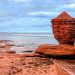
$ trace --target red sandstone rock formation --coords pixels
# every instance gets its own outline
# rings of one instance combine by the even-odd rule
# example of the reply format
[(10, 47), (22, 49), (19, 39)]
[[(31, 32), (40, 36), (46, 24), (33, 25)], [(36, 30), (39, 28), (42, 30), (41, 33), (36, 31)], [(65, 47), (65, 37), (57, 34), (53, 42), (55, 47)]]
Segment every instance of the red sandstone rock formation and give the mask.
[(52, 45), (54, 46), (48, 45), (44, 44), (46, 45), (41, 45), (34, 51), (37, 53), (45, 55), (50, 55), (54, 56), (67, 55), (74, 55), (75, 53), (75, 46), (69, 45), (55, 45), (57, 46)]
[(73, 18), (65, 12), (62, 12), (59, 16), (53, 19), (52, 19), (51, 23), (52, 21), (52, 25), (54, 36), (58, 41), (60, 44), (69, 44), (74, 45), (75, 39), (75, 18)]
[(75, 18), (73, 18), (65, 12), (62, 12), (59, 16), (53, 19), (52, 19), (51, 23), (52, 21), (52, 25), (54, 36), (56, 39), (57, 41), (58, 39), (59, 45), (53, 46), (55, 45), (51, 45), (45, 44), (46, 45), (41, 45), (34, 51), (37, 53), (39, 53), (45, 55), (50, 55), (55, 56), (59, 55), (57, 56), (61, 55), (59, 56), (64, 55), (75, 55), (75, 48), (74, 44), (75, 40)]

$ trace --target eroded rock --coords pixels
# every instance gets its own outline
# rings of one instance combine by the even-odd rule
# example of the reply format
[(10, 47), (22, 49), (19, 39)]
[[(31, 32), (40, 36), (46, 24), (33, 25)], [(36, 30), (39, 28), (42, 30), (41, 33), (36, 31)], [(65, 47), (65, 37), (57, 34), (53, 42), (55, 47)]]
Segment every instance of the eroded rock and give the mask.
[(70, 45), (66, 45), (60, 44), (62, 45), (58, 45), (54, 46), (55, 45), (51, 46), (47, 45), (42, 45), (38, 47), (35, 51), (37, 53), (45, 55), (54, 55), (52, 56), (61, 55), (74, 55), (75, 53), (75, 46)]
[(52, 24), (52, 25), (54, 36), (56, 39), (57, 41), (58, 39), (59, 44), (69, 44), (74, 45), (75, 39), (75, 18), (73, 18), (68, 14), (66, 12), (62, 12), (59, 16), (51, 20)]

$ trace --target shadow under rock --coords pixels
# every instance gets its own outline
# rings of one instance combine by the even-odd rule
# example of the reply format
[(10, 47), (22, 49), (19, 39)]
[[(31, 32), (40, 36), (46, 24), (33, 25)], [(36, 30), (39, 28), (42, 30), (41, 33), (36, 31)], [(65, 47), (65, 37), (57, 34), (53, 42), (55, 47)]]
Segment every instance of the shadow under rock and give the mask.
[(64, 59), (69, 60), (75, 60), (75, 55), (57, 55), (55, 56), (51, 55), (47, 55), (43, 57), (48, 58), (60, 59), (63, 59), (66, 60)]

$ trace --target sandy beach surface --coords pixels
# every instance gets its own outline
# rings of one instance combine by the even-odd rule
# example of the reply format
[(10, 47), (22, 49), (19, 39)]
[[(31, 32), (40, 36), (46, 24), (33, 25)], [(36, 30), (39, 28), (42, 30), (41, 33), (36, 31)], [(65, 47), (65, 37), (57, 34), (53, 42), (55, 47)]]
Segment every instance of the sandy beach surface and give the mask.
[(39, 55), (37, 56), (34, 55), (38, 55), (33, 53), (31, 54), (22, 54), (24, 55), (20, 54), (21, 55), (17, 54), (13, 54), (5, 53), (0, 53), (0, 71), (1, 75), (61, 75), (59, 74), (64, 75), (75, 75), (75, 60), (71, 61), (73, 60), (66, 60), (68, 61), (62, 60), (61, 60), (49, 58), (40, 57)]
[(49, 57), (48, 58), (40, 55), (40, 54), (35, 53), (21, 54), (16, 54), (16, 52), (12, 50), (9, 49), (14, 45), (7, 44), (9, 43), (6, 41), (0, 41), (1, 44), (2, 42), (2, 45), (0, 47), (0, 75), (75, 75), (75, 61), (74, 59), (72, 60), (67, 59), (69, 60), (64, 59), (66, 60), (62, 59), (56, 59)]
[(4, 55), (4, 53), (0, 53), (0, 71), (1, 75), (57, 75), (57, 70), (56, 69), (57, 67), (56, 66), (51, 59), (47, 58), (33, 57), (28, 57), (28, 55), (26, 56), (23, 55), (23, 56), (9, 54), (5, 53)]

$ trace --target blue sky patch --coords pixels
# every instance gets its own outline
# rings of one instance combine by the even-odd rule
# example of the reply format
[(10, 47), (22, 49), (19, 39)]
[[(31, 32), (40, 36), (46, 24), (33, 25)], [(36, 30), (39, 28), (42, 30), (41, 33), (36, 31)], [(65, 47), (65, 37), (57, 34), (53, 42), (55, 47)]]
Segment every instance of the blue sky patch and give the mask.
[(63, 11), (65, 11), (69, 13), (72, 17), (75, 17), (75, 13), (74, 15), (75, 9), (75, 0), (1, 0), (0, 3), (0, 32), (20, 32), (25, 33), (29, 32), (27, 33), (32, 32), (46, 32), (50, 33), (52, 32), (51, 23), (52, 22), (50, 22), (52, 18), (56, 17), (57, 15)]

